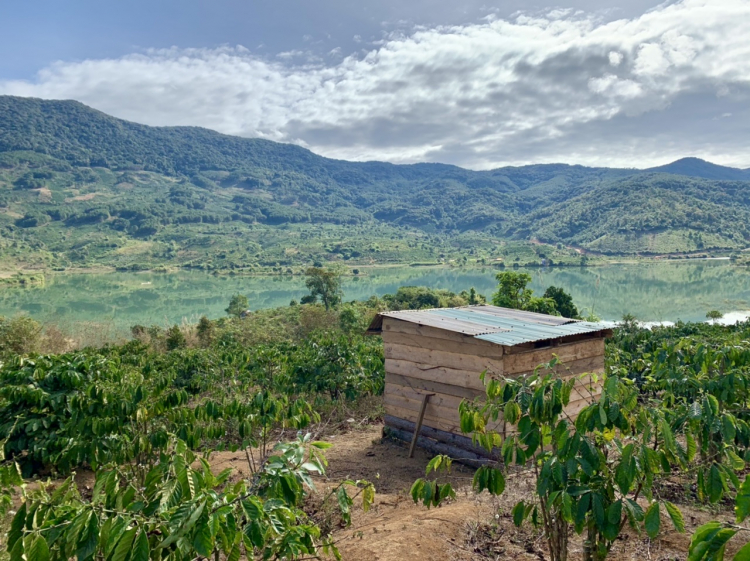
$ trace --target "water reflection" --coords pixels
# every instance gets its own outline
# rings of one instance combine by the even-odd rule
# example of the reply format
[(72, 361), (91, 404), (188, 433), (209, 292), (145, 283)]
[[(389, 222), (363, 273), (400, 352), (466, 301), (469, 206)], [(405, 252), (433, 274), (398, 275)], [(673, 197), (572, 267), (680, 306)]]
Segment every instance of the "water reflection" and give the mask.
[[(288, 305), (291, 299), (299, 300), (306, 292), (303, 277), (243, 277), (217, 276), (196, 272), (181, 272), (173, 274), (125, 273), (50, 276), (44, 287), (0, 289), (0, 315), (29, 314), (38, 319), (66, 324), (77, 322), (108, 322), (123, 330), (134, 324), (163, 324), (195, 320), (202, 315), (214, 318), (224, 315), (224, 310), (232, 294), (241, 293), (249, 297), (252, 309)], [(750, 309), (750, 270), (722, 262), (658, 263), (639, 265), (612, 265), (588, 268), (554, 268), (526, 270), (533, 276), (533, 288), (540, 293), (549, 285), (559, 286), (570, 292), (579, 306), (605, 319), (616, 320), (628, 312), (646, 321), (703, 320), (707, 311), (715, 309), (725, 312)], [(347, 278), (344, 284), (345, 300), (357, 300), (394, 292), (402, 285), (421, 285), (458, 291), (473, 287), (489, 297), (495, 288), (494, 269), (398, 268), (361, 269), (361, 276)]]

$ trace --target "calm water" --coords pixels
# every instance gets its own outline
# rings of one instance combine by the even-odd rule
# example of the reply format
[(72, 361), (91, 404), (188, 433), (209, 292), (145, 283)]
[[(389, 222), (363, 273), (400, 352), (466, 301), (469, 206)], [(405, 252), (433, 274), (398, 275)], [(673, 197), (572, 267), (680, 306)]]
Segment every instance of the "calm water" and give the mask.
[[(44, 287), (0, 289), (0, 315), (9, 316), (24, 313), (38, 319), (72, 327), (79, 322), (105, 323), (123, 332), (136, 323), (163, 325), (195, 320), (204, 314), (211, 318), (221, 317), (230, 298), (235, 293), (247, 294), (253, 309), (285, 305), (306, 294), (302, 277), (226, 277), (194, 272), (181, 272), (172, 274), (130, 273), (61, 275), (48, 276)], [(750, 270), (717, 260), (687, 263), (623, 264), (587, 268), (527, 269), (533, 278), (533, 288), (540, 293), (549, 285), (559, 286), (570, 292), (579, 306), (605, 319), (616, 320), (628, 312), (645, 321), (703, 320), (707, 311), (717, 309), (725, 312), (750, 310)], [(358, 278), (348, 278), (343, 286), (346, 300), (365, 299), (371, 295), (395, 292), (400, 285), (419, 285), (458, 291), (472, 287), (490, 297), (495, 285), (493, 269), (398, 268), (368, 270)]]

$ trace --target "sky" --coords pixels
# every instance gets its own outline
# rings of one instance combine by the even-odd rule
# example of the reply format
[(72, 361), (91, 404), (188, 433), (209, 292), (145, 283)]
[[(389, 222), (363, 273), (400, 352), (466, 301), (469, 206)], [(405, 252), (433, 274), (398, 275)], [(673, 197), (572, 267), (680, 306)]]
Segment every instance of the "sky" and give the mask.
[(150, 125), (198, 125), (229, 134), (296, 143), (328, 157), (355, 160), (384, 160), (396, 163), (443, 162), (474, 169), (553, 162), (598, 166), (649, 167), (691, 155), (734, 167), (750, 166), (750, 0), (685, 0), (660, 3), (643, 0), (569, 0), (555, 5), (549, 0), (465, 0), (461, 2), (426, 0), (117, 0), (36, 0), (0, 3), (0, 94), (76, 100), (114, 116)]

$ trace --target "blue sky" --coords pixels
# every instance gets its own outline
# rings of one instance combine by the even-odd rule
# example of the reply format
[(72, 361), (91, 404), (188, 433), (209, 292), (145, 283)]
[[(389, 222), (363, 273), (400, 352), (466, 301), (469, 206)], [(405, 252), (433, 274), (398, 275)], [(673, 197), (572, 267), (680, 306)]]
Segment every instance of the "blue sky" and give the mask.
[(200, 125), (228, 133), (298, 143), (324, 155), (358, 160), (379, 159), (397, 162), (438, 161), (476, 168), (550, 161), (588, 164), (644, 167), (691, 154), (729, 165), (750, 166), (745, 147), (750, 139), (750, 0), (685, 0), (674, 2), (572, 0), (566, 3), (469, 0), (459, 3), (418, 0), (345, 1), (341, 0), (213, 1), (134, 0), (129, 2), (38, 0), (6, 3), (0, 6), (0, 93), (59, 99), (76, 99), (115, 116), (153, 125)]

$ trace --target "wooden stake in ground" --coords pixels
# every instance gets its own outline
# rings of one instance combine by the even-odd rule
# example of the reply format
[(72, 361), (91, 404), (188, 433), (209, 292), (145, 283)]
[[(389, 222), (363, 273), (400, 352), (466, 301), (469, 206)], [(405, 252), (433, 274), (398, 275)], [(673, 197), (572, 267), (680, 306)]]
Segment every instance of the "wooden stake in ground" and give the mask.
[(409, 458), (412, 458), (414, 453), (417, 441), (421, 428), (426, 408), (428, 401), (431, 396), (436, 395), (433, 393), (424, 393), (423, 399), (414, 432), (412, 440), (409, 451)]

